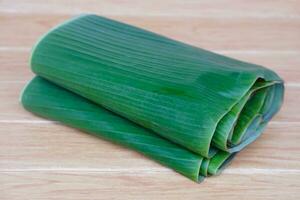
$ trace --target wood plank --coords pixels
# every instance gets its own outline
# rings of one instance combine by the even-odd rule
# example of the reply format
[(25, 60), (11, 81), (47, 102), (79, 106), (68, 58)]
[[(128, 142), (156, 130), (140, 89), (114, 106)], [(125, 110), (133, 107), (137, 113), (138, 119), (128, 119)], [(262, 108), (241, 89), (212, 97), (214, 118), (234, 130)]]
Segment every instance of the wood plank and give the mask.
[(134, 173), (130, 174), (118, 173), (75, 172), (1, 172), (0, 186), (2, 199), (23, 199), (27, 198), (32, 200), (39, 199), (62, 199), (66, 200), (71, 199), (130, 199), (132, 200), (139, 199), (171, 199), (177, 200), (182, 199), (229, 199), (233, 200), (248, 199), (266, 200), (283, 199), (296, 200), (299, 196), (299, 182), (300, 174), (274, 174), (270, 175), (262, 174), (250, 174), (240, 175), (224, 174), (218, 177), (206, 179), (201, 185), (197, 184), (180, 176), (175, 176), (171, 173), (161, 174), (144, 174)]
[[(8, 169), (12, 170), (25, 169), (74, 169), (97, 170), (101, 169), (133, 171), (141, 169), (160, 170), (164, 169), (159, 165), (134, 152), (89, 135), (71, 128), (66, 127), (61, 124), (54, 123), (49, 121), (40, 121), (44, 119), (36, 117), (36, 121), (8, 120), (0, 120), (0, 171)], [(262, 169), (300, 169), (300, 134), (300, 123), (277, 123), (271, 123), (263, 135), (259, 139), (238, 155), (235, 161), (230, 168), (233, 169), (255, 168)], [(31, 114), (23, 112), (27, 116), (31, 116)], [(15, 113), (21, 113), (17, 111)]]
[[(0, 165), (6, 169), (21, 168), (57, 168), (57, 166), (64, 168), (83, 168), (87, 170), (105, 168), (116, 170), (124, 169), (130, 165), (129, 169), (140, 169), (144, 167), (156, 170), (159, 165), (131, 151), (126, 151), (119, 147), (106, 142), (102, 140), (96, 140), (90, 136), (68, 128), (53, 124), (34, 123), (35, 121), (39, 122), (40, 118), (34, 116), (27, 112), (19, 105), (18, 96), (23, 86), (23, 83), (5, 83), (1, 84), (0, 97), (4, 103), (0, 106), (1, 114), (1, 123), (3, 134), (0, 134), (3, 138), (0, 139), (4, 144), (0, 144), (2, 153)], [(298, 146), (299, 140), (297, 137), (299, 131), (299, 127), (290, 127), (291, 120), (299, 121), (297, 101), (300, 95), (299, 89), (295, 88), (288, 88), (286, 102), (281, 112), (275, 120), (283, 121), (287, 121), (287, 124), (273, 124), (263, 136), (261, 140), (259, 140), (239, 155), (236, 162), (231, 165), (237, 168), (246, 168), (250, 167), (259, 168), (289, 168), (296, 169), (300, 167), (299, 162), (299, 150)], [(88, 164), (80, 165), (82, 159), (86, 160)], [(29, 124), (22, 124), (23, 119), (28, 120)], [(74, 154), (74, 152), (85, 152), (82, 154)], [(68, 144), (65, 143), (65, 138), (68, 138)], [(108, 159), (107, 152), (111, 153)], [(282, 142), (282, 147), (277, 146)], [(286, 152), (286, 148), (292, 150)], [(279, 149), (279, 153), (273, 154)], [(65, 152), (62, 154), (56, 154), (59, 152)], [(20, 119), (21, 124), (17, 124)], [(30, 120), (34, 120), (32, 125)], [(272, 135), (276, 135), (275, 139)]]
[(68, 13), (75, 14), (85, 12), (92, 13), (96, 13), (104, 15), (126, 15), (151, 16), (155, 15), (164, 16), (193, 16), (216, 17), (234, 17), (269, 18), (274, 18), (287, 17), (292, 18), (299, 17), (300, 11), (300, 5), (299, 1), (291, 0), (278, 0), (266, 1), (254, 0), (246, 2), (242, 0), (219, 0), (218, 2), (212, 1), (205, 1), (193, 0), (181, 1), (167, 0), (163, 1), (159, 0), (146, 1), (132, 0), (74, 0), (70, 1), (66, 0), (49, 0), (45, 3), (38, 0), (29, 0), (25, 1), (21, 0), (2, 0), (0, 3), (0, 11), (3, 13), (40, 13), (38, 14), (51, 13), (55, 14), (60, 13)]
[[(268, 18), (259, 20), (235, 18), (225, 19), (189, 17), (149, 17), (141, 16), (137, 17), (133, 16), (113, 16), (113, 18), (124, 22), (138, 26), (193, 45), (212, 50), (260, 50), (295, 51), (300, 50), (300, 42), (299, 38), (300, 32), (300, 20), (282, 19), (273, 20)], [(30, 48), (43, 33), (47, 32), (50, 28), (71, 17), (70, 15), (1, 15), (1, 24), (5, 29), (1, 30), (0, 35), (0, 47), (4, 48), (23, 47)]]
[(63, 169), (106, 170), (121, 170), (129, 171), (150, 169), (154, 170), (156, 169), (161, 170), (161, 166), (150, 160), (145, 158), (134, 151), (126, 150), (118, 145), (111, 144), (111, 143), (68, 127), (58, 124), (7, 124), (0, 123), (1, 146), (0, 153), (0, 171), (24, 169), (52, 169), (56, 170)]
[[(220, 51), (218, 52), (227, 56), (231, 57), (245, 61), (262, 65), (267, 67), (275, 71), (288, 83), (292, 83), (299, 82), (300, 72), (299, 68), (300, 64), (300, 51), (294, 52), (278, 52), (268, 51), (264, 52), (242, 51)], [(4, 50), (1, 52), (0, 59), (1, 64), (0, 68), (1, 72), (0, 76), (2, 81), (8, 82), (9, 81), (26, 81), (30, 79), (33, 75), (30, 70), (29, 67), (30, 49), (18, 51), (16, 48), (11, 50)]]
[[(26, 61), (28, 56), (27, 53), (20, 52), (10, 56), (12, 54), (2, 54), (5, 58), (0, 60), (6, 65), (1, 65), (0, 68), (3, 74), (1, 74), (0, 97), (3, 103), (0, 104), (0, 110), (2, 111), (0, 114), (0, 120), (9, 120), (32, 119), (37, 119), (26, 112), (20, 107), (19, 102), (19, 96), (21, 92), (27, 81), (28, 81), (34, 76), (30, 70)], [(286, 91), (284, 104), (279, 114), (275, 117), (274, 121), (293, 122), (299, 122), (300, 118), (299, 114), (300, 112), (300, 108), (298, 105), (298, 100), (300, 97), (300, 88), (297, 86), (300, 85), (296, 82), (296, 87), (287, 86)], [(279, 74), (283, 76), (287, 83), (291, 83), (294, 84), (293, 81), (298, 81), (299, 73), (300, 73), (297, 68), (299, 59), (292, 60), (292, 57), (285, 59), (296, 63), (295, 65), (291, 64), (286, 66), (291, 66), (291, 68), (287, 67), (283, 67), (279, 64), (276, 63), (272, 64), (273, 58), (276, 60), (280, 60), (280, 58), (276, 58), (273, 56), (270, 60), (266, 59), (264, 61), (263, 56), (253, 57), (249, 56), (249, 60), (251, 59), (255, 60), (255, 59), (259, 60), (263, 62), (270, 62), (269, 64), (273, 66)]]

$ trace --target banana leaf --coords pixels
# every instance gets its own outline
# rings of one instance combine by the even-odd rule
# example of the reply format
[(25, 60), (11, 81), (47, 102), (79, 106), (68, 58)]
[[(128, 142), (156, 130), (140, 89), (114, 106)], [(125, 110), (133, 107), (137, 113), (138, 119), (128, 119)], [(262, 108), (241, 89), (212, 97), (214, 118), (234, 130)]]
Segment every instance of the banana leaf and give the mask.
[(274, 72), (264, 67), (230, 58), (196, 47), (129, 25), (95, 15), (82, 15), (57, 26), (41, 38), (34, 47), (30, 61), (32, 71), (39, 76), (33, 79), (22, 94), (22, 103), (26, 109), (40, 116), (60, 121), (68, 125), (134, 149), (196, 181), (202, 180), (204, 176), (218, 174), (232, 159), (234, 155), (259, 137), (270, 120), (278, 111), (283, 101), (284, 88), (282, 79)]
[(175, 144), (166, 139), (159, 136), (151, 131), (140, 126), (101, 107), (82, 97), (60, 87), (40, 77), (35, 77), (27, 86), (22, 96), (22, 103), (27, 110), (45, 118), (54, 119), (72, 127), (74, 127), (97, 136), (136, 150), (147, 156), (159, 162), (196, 181), (201, 181), (205, 176), (210, 175), (219, 174), (235, 155), (222, 151), (220, 151), (210, 159), (205, 158)]

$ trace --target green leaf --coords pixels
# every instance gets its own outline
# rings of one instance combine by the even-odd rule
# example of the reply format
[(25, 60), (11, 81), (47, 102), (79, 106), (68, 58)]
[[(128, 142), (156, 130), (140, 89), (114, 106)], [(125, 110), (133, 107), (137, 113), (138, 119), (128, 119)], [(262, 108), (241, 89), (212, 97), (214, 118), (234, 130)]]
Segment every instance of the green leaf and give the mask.
[[(95, 104), (90, 101), (39, 77), (35, 77), (27, 86), (24, 91), (22, 97), (22, 101), (23, 105), (27, 110), (45, 118), (54, 119), (72, 127), (74, 127), (94, 135), (135, 150), (153, 159), (162, 164), (167, 166), (197, 182), (201, 181), (203, 177), (211, 174), (201, 174), (199, 171), (202, 166), (203, 157), (173, 143), (166, 139), (159, 136), (150, 130), (142, 127)], [(231, 154), (219, 151), (213, 158), (211, 164), (204, 167), (206, 171), (213, 167), (215, 173), (224, 169), (220, 166), (227, 161), (223, 158)]]
[[(197, 180), (204, 175), (217, 174), (236, 153), (259, 137), (268, 122), (280, 108), (283, 100), (283, 82), (275, 72), (261, 66), (240, 61), (170, 39), (148, 31), (95, 15), (84, 15), (68, 21), (54, 28), (41, 38), (34, 48), (31, 58), (31, 66), (34, 73), (43, 78), (59, 86), (55, 92), (46, 89), (55, 87), (40, 78), (35, 79), (24, 92), (23, 97), (28, 95), (25, 103), (23, 98), (23, 104), (28, 110), (45, 117), (61, 121), (69, 125), (92, 133), (97, 132), (105, 134), (105, 130), (100, 125), (96, 127), (83, 118), (110, 124), (111, 129), (136, 125), (138, 132), (142, 130), (151, 133), (155, 138), (159, 138), (164, 144), (156, 143), (155, 139), (145, 139), (146, 147), (129, 146), (191, 178)], [(127, 145), (136, 140), (136, 136), (126, 135), (124, 130), (120, 130), (120, 134), (114, 138), (115, 134), (111, 134), (105, 138)], [(41, 109), (44, 104), (51, 110), (56, 102), (61, 109), (72, 105), (74, 112), (50, 111)], [(186, 152), (188, 158), (180, 161), (167, 159), (168, 155), (181, 158), (181, 153), (175, 154), (177, 150)], [(168, 152), (161, 153), (161, 148), (168, 144), (175, 145), (173, 149), (174, 153)], [(65, 93), (72, 94), (72, 101), (65, 98), (56, 98), (54, 92), (65, 97)], [(112, 115), (125, 121), (120, 125), (110, 120)], [(44, 89), (39, 91), (35, 98), (29, 87), (35, 88), (40, 87)], [(93, 105), (87, 114), (82, 112), (87, 106)], [(100, 114), (109, 109), (109, 116)], [(86, 106), (81, 105), (82, 101), (86, 101)], [(193, 159), (188, 156), (194, 156), (198, 159)], [(34, 104), (39, 104), (38, 109)]]

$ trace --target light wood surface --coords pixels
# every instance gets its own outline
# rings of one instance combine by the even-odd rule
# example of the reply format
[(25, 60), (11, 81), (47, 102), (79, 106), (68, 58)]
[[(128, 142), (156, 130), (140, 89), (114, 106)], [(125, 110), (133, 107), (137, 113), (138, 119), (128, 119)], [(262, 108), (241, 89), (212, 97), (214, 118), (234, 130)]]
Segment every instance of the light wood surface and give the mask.
[[(107, 0), (103, 1), (89, 0), (50, 0), (46, 1), (34, 0), (0, 0), (0, 128), (0, 200), (25, 199), (233, 199), (300, 199), (300, 193), (300, 65), (300, 0), (251, 1), (231, 0), (210, 1), (206, 0), (165, 0), (143, 1)], [(232, 164), (220, 176), (206, 179), (203, 183), (197, 184), (133, 151), (118, 146), (55, 122), (36, 117), (23, 109), (19, 103), (19, 95), (26, 83), (34, 76), (28, 65), (31, 47), (38, 38), (57, 23), (84, 12), (95, 13), (145, 28), (172, 38), (233, 57), (266, 66), (274, 70), (284, 78), (286, 85), (286, 93), (284, 105), (280, 112), (272, 121), (265, 132), (260, 138), (239, 154)]]

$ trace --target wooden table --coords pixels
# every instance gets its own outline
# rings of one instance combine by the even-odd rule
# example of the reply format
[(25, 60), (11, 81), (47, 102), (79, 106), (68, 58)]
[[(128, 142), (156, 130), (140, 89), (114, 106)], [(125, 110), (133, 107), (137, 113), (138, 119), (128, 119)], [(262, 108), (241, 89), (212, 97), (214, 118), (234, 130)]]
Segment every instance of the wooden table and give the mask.
[[(293, 0), (251, 1), (229, 0), (214, 1), (196, 0), (175, 1), (171, 0), (135, 1), (118, 0), (114, 1), (78, 0), (48, 0), (43, 2), (39, 0), (0, 0), (0, 164), (0, 200), (29, 199), (229, 199), (300, 199), (300, 42), (300, 1)], [(203, 183), (197, 184), (174, 172), (134, 152), (57, 123), (36, 117), (24, 110), (19, 103), (19, 95), (25, 84), (34, 76), (30, 71), (28, 64), (30, 49), (39, 36), (58, 23), (83, 12), (95, 13), (142, 27), (167, 36), (233, 57), (267, 66), (280, 74), (286, 82), (285, 103), (279, 114), (274, 118), (261, 138), (240, 153), (228, 169), (221, 176), (206, 179)]]

